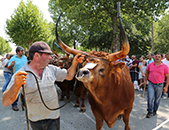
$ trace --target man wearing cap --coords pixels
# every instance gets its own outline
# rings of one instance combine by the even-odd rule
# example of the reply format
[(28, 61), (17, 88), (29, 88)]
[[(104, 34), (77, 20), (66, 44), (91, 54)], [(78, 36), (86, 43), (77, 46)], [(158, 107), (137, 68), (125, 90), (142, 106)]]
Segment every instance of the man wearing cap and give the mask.
[[(24, 54), (24, 49), (20, 46), (19, 45), (16, 49), (16, 54), (9, 60), (8, 67), (9, 70), (13, 69), (13, 73), (15, 73), (21, 68), (22, 68), (27, 61), (27, 60), (26, 56), (22, 55)], [(16, 101), (14, 101), (12, 105), (12, 109), (15, 111), (18, 111), (19, 109), (17, 106), (18, 99), (17, 97)], [(24, 99), (22, 94), (21, 96), (23, 104), (24, 103)]]
[(59, 107), (58, 101), (58, 97), (55, 86), (54, 87), (54, 82), (57, 81), (72, 80), (75, 74), (77, 65), (78, 63), (82, 63), (84, 56), (79, 57), (80, 54), (79, 54), (75, 56), (71, 66), (68, 70), (59, 68), (59, 67), (48, 64), (50, 61), (52, 52), (49, 46), (44, 42), (36, 42), (34, 43), (33, 43), (29, 50), (29, 55), (30, 61), (25, 64), (16, 74), (14, 74), (8, 86), (6, 91), (3, 93), (3, 104), (4, 106), (8, 106), (16, 99), (20, 89), (23, 84), (24, 86), (26, 99), (25, 97), (26, 104), (28, 111), (28, 118), (30, 122), (31, 126), (33, 130), (41, 130), (45, 128), (52, 130), (59, 130), (60, 128), (60, 110), (52, 111), (47, 109), (42, 102), (40, 98), (39, 93), (37, 89), (37, 84), (34, 76), (29, 72), (24, 72), (26, 71), (30, 71), (35, 74), (36, 78), (37, 78), (44, 102), (46, 103), (48, 107), (53, 109)]

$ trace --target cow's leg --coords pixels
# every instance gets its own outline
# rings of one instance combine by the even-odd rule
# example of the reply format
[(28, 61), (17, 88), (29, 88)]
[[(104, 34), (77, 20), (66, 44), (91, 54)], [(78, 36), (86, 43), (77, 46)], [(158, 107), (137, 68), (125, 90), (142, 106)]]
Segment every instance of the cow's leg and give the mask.
[(95, 117), (96, 123), (96, 130), (101, 130), (103, 126), (103, 119), (101, 115), (100, 116), (99, 112), (97, 112), (91, 105), (91, 109)]
[(65, 93), (63, 90), (61, 96), (59, 99), (61, 101), (64, 99)]
[(82, 93), (81, 96), (82, 104), (81, 105), (80, 112), (85, 112), (86, 111), (85, 104), (85, 100), (87, 92), (87, 90), (88, 89), (84, 88)]
[(85, 112), (86, 110), (85, 105), (84, 101), (85, 103), (85, 99), (84, 98), (80, 99), (82, 100), (82, 104), (81, 105), (79, 113), (80, 112)]
[(66, 101), (68, 101), (70, 97), (70, 89), (69, 85), (66, 89)]
[(96, 124), (96, 130), (101, 130), (103, 126), (103, 120), (101, 116), (93, 112), (94, 116), (95, 114)]
[(131, 108), (124, 110), (123, 120), (125, 124), (125, 130), (130, 130), (129, 123), (129, 116), (131, 112), (132, 108), (131, 106)]
[(80, 106), (80, 97), (76, 96), (77, 98), (76, 102), (74, 106), (76, 108)]

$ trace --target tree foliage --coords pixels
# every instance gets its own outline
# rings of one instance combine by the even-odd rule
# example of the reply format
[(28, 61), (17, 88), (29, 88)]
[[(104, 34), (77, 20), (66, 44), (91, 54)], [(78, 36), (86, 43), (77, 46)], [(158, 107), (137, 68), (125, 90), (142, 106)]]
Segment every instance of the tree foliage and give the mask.
[(154, 26), (155, 34), (155, 40), (154, 45), (155, 43), (154, 49), (155, 47), (155, 52), (159, 52), (164, 53), (166, 54), (169, 50), (169, 36), (168, 38), (169, 30), (169, 23), (168, 25), (169, 18), (169, 14), (167, 14), (163, 16), (162, 19), (157, 22), (155, 22), (155, 28)]
[(9, 53), (11, 50), (12, 52), (12, 49), (9, 44), (7, 40), (6, 40), (2, 37), (0, 37), (0, 54)]
[(6, 32), (10, 37), (11, 42), (12, 42), (23, 47), (28, 48), (31, 44), (32, 43), (36, 41), (46, 41), (46, 43), (50, 34), (49, 27), (49, 26), (46, 20), (44, 20), (42, 13), (41, 13), (36, 5), (33, 5), (32, 1), (30, 0), (28, 0), (27, 4), (24, 3), (23, 0), (22, 0), (17, 8), (11, 16), (11, 18), (6, 20)]
[[(84, 34), (81, 39), (82, 43), (83, 49), (95, 49), (102, 50), (110, 52), (110, 47), (115, 46), (115, 51), (119, 47), (120, 49), (120, 34), (118, 29), (117, 8), (117, 4), (118, 0), (91, 0), (93, 1), (84, 0), (78, 1), (80, 0), (49, 0), (49, 10), (52, 14), (52, 18), (56, 21), (60, 12), (64, 12), (63, 15), (63, 20), (67, 20), (67, 24), (79, 27)], [(152, 21), (157, 20), (159, 16), (163, 14), (165, 10), (169, 7), (169, 3), (168, 0), (146, 0), (142, 1), (138, 0), (129, 0), (127, 1), (121, 0), (121, 9), (122, 21), (128, 37), (131, 49), (130, 50), (130, 54), (147, 54), (151, 49), (151, 36), (150, 34)], [(65, 29), (66, 21), (61, 25), (61, 27)], [(60, 33), (64, 33), (62, 29)], [(70, 31), (71, 28), (66, 29)], [(68, 26), (67, 27), (72, 27)]]

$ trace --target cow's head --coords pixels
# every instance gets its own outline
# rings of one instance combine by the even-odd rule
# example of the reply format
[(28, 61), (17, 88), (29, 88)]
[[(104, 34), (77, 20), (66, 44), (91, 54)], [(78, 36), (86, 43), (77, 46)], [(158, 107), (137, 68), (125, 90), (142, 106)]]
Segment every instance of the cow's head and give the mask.
[[(84, 83), (85, 87), (91, 92), (94, 97), (98, 97), (96, 96), (100, 94), (96, 93), (99, 92), (104, 93), (105, 90), (101, 91), (102, 88), (110, 84), (110, 80), (109, 82), (110, 77), (118, 84), (118, 77), (120, 77), (121, 71), (122, 69), (125, 65), (125, 63), (115, 63), (115, 61), (124, 57), (128, 54), (130, 49), (128, 40), (123, 27), (120, 17), (120, 13), (118, 12), (119, 15), (120, 27), (121, 32), (122, 36), (122, 44), (123, 46), (122, 50), (111, 54), (106, 53), (102, 53), (98, 52), (99, 53), (93, 52), (92, 54), (90, 53), (84, 52), (79, 50), (73, 49), (64, 44), (61, 40), (58, 35), (57, 28), (59, 18), (56, 24), (56, 37), (59, 45), (66, 51), (74, 55), (78, 54), (78, 53), (86, 55), (88, 63), (88, 65), (83, 67), (84, 68), (80, 69), (79, 74), (77, 77), (77, 79)], [(101, 102), (99, 99), (98, 100), (98, 102)]]

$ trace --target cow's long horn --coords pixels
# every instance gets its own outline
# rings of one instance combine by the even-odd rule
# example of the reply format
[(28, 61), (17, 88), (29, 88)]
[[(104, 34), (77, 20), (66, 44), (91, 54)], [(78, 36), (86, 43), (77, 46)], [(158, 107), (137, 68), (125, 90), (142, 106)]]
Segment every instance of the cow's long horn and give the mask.
[(55, 32), (57, 41), (58, 41), (58, 43), (62, 49), (74, 55), (76, 55), (80, 53), (81, 54), (86, 54), (87, 56), (87, 53), (79, 50), (73, 49), (69, 47), (65, 44), (64, 44), (60, 38), (59, 37), (57, 30), (57, 26), (59, 21), (62, 14), (63, 13), (61, 13), (56, 23), (56, 28)]
[(121, 51), (116, 52), (109, 55), (106, 57), (110, 60), (108, 61), (115, 61), (124, 57), (129, 53), (130, 48), (127, 36), (126, 37), (125, 31), (123, 27), (123, 25), (121, 21), (120, 10), (120, 2), (118, 2), (118, 7), (117, 11), (119, 19), (120, 25), (120, 29), (122, 37), (122, 43), (123, 47)]

